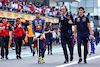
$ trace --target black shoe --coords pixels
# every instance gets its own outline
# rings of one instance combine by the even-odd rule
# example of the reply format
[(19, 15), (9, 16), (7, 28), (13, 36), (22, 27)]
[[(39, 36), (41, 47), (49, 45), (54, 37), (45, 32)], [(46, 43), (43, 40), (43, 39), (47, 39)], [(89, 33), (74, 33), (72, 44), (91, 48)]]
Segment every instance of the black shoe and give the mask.
[(49, 56), (49, 51), (48, 54)]
[(87, 61), (85, 59), (84, 64), (87, 64)]
[(4, 57), (1, 57), (1, 59), (4, 59)]
[(19, 58), (17, 54), (16, 59), (20, 59)]
[(79, 63), (83, 62), (82, 61), (81, 57), (78, 62)]
[(21, 58), (23, 57), (19, 56), (18, 55), (19, 59), (23, 59)]
[(7, 59), (8, 59), (7, 55), (6, 58)]
[(68, 63), (67, 59), (66, 61), (65, 59), (64, 63)]
[(70, 61), (74, 60), (73, 59), (73, 56), (70, 56)]
[(33, 52), (33, 57), (35, 54), (35, 52)]
[(52, 52), (51, 55), (53, 55)]

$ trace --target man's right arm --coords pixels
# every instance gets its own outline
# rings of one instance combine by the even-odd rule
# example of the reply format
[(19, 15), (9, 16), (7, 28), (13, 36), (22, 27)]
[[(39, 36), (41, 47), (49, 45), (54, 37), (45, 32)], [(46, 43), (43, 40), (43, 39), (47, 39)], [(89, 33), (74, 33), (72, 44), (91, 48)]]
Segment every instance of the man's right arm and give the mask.
[(75, 23), (74, 30), (74, 39), (76, 39), (76, 35), (77, 29), (77, 19), (75, 19)]

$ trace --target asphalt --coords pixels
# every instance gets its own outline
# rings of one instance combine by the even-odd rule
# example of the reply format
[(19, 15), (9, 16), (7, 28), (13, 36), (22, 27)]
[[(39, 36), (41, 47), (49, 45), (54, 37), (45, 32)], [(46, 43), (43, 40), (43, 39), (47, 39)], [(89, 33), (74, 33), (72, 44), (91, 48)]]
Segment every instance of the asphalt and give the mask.
[[(48, 55), (46, 50), (45, 58), (43, 59), (45, 59), (45, 63), (39, 64), (38, 63), (38, 57), (36, 53), (34, 57), (33, 58), (31, 51), (30, 53), (30, 48), (28, 47), (25, 48), (27, 49), (22, 49), (22, 56), (21, 54), (22, 57), (23, 58), (18, 60), (16, 59), (15, 50), (9, 49), (9, 54), (8, 58), (10, 59), (6, 60), (7, 59), (0, 60), (0, 67), (100, 67), (100, 61), (99, 63), (100, 59), (100, 44), (97, 45), (99, 46), (95, 46), (95, 54), (91, 55), (91, 58), (88, 54), (87, 63), (88, 64), (84, 64), (83, 62), (79, 64), (78, 63), (77, 64), (78, 60), (77, 45), (75, 45), (74, 52), (74, 60), (73, 61), (66, 64), (62, 63), (64, 62), (64, 58), (63, 51), (61, 45), (53, 46), (53, 55)], [(84, 49), (82, 45), (82, 51)], [(69, 54), (69, 49), (68, 52)], [(22, 48), (24, 48), (23, 46)], [(83, 53), (83, 51), (81, 52)], [(82, 55), (83, 58), (83, 54)], [(90, 53), (90, 50), (89, 51)]]

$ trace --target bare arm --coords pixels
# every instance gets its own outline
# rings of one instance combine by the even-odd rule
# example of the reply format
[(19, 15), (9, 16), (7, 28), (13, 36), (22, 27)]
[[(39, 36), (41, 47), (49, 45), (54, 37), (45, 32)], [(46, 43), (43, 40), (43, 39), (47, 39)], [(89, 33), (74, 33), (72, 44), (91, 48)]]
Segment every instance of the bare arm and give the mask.
[(76, 35), (77, 29), (77, 25), (75, 25), (74, 28), (74, 39), (76, 39)]
[(89, 30), (92, 36), (93, 35), (94, 35), (93, 31), (90, 25), (90, 23), (87, 23)]

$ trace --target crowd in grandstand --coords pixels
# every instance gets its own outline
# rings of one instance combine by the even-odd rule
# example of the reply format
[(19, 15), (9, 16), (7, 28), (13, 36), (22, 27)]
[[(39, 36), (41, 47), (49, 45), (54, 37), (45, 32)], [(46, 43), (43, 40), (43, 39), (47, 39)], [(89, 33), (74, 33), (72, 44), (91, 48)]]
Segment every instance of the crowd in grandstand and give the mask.
[(38, 10), (41, 14), (41, 15), (45, 16), (58, 17), (59, 17), (61, 13), (59, 9), (54, 7), (49, 7), (43, 4), (38, 3), (40, 2), (36, 2), (32, 3), (34, 2), (29, 2), (26, 0), (3, 0), (1, 1), (0, 2), (0, 9), (7, 11), (15, 12), (26, 13), (30, 14), (34, 14), (35, 10)]

